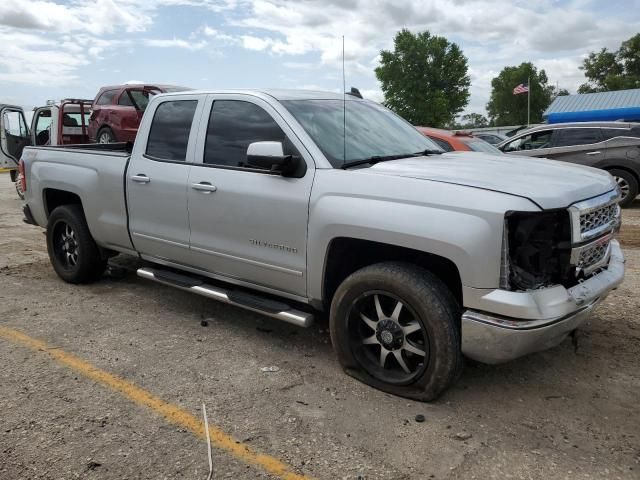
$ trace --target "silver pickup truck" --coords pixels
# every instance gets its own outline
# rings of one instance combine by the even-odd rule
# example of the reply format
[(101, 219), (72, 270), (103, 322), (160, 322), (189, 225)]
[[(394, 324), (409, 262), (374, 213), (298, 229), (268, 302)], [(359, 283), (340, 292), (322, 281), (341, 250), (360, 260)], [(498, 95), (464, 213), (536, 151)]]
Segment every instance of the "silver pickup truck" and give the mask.
[(21, 162), (26, 195), (25, 220), (46, 228), (49, 255), (56, 273), (68, 283), (95, 281), (104, 271), (108, 258), (120, 252), (141, 257), (140, 277), (264, 314), (300, 326), (310, 326), (317, 311), (329, 312), (331, 338), (339, 360), (347, 373), (382, 390), (420, 400), (432, 400), (458, 379), (464, 355), (479, 362), (500, 363), (558, 344), (589, 317), (594, 307), (624, 279), (624, 261), (615, 236), (620, 224), (619, 191), (608, 172), (553, 161), (476, 153), (445, 153), (384, 106), (353, 96), (320, 92), (267, 90), (187, 92), (159, 95), (149, 103), (130, 155), (124, 145), (25, 148)]

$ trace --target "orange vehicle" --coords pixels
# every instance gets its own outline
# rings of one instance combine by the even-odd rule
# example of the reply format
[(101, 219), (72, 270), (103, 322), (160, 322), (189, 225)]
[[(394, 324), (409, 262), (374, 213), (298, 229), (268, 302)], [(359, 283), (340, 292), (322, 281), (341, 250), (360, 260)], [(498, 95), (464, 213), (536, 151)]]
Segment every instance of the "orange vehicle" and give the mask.
[(440, 146), (444, 150), (448, 152), (453, 151), (473, 151), (497, 154), (502, 153), (496, 147), (468, 132), (460, 131), (453, 131), (435, 128), (425, 127), (416, 127), (418, 131), (432, 140)]

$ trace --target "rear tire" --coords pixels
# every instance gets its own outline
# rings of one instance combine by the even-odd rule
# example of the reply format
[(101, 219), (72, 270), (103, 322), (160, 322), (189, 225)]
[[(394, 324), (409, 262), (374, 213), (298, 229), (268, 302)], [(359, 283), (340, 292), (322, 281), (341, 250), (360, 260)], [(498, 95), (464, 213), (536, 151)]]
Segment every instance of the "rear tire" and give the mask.
[(463, 363), (460, 346), (460, 308), (450, 291), (435, 275), (424, 269), (403, 262), (386, 262), (365, 267), (350, 275), (338, 288), (331, 304), (330, 327), (332, 342), (340, 362), (346, 373), (378, 389), (397, 395), (421, 401), (430, 401), (437, 398), (459, 378)]
[(97, 143), (101, 143), (103, 144), (108, 143), (112, 143), (116, 142), (116, 139), (114, 134), (112, 130), (108, 127), (102, 127), (98, 132), (96, 139)]
[(639, 187), (638, 182), (634, 175), (627, 170), (617, 169), (612, 169), (608, 171), (615, 179), (622, 192), (622, 198), (619, 204), (622, 208), (629, 206), (636, 198), (639, 192)]
[(25, 195), (23, 190), (22, 187), (21, 175), (19, 173), (14, 183), (16, 191), (20, 199), (23, 200), (25, 199)]
[(83, 283), (89, 283), (98, 279), (106, 268), (107, 260), (101, 256), (99, 248), (91, 236), (82, 208), (78, 205), (64, 205), (54, 209), (49, 218), (46, 232), (48, 253), (52, 266), (60, 278), (67, 282), (76, 284)]

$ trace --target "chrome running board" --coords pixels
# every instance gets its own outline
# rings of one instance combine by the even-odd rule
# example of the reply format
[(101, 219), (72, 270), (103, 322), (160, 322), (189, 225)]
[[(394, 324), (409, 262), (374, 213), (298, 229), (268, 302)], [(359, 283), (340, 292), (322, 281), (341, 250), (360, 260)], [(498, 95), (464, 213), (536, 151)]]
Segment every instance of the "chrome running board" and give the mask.
[(255, 294), (239, 290), (227, 290), (207, 284), (200, 279), (166, 270), (146, 268), (137, 269), (137, 276), (162, 284), (183, 290), (258, 313), (301, 327), (308, 327), (312, 325), (314, 320), (313, 314), (294, 309), (285, 303), (265, 298)]

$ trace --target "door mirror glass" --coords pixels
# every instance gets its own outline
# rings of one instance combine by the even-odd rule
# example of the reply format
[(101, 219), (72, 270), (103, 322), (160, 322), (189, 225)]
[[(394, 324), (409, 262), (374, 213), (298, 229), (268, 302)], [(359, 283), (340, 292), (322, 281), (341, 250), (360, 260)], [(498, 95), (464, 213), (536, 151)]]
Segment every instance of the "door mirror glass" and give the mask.
[(247, 149), (247, 167), (252, 168), (265, 169), (285, 175), (289, 175), (296, 171), (299, 161), (299, 157), (291, 155), (284, 155), (284, 150), (282, 142), (274, 141), (263, 141), (261, 142), (254, 142), (249, 145)]

